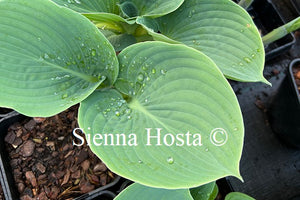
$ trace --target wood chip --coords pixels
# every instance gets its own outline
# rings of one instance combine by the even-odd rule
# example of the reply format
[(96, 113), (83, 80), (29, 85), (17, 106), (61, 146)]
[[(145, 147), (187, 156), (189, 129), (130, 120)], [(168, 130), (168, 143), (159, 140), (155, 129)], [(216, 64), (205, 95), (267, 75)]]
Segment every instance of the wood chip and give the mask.
[(4, 141), (10, 144), (14, 144), (13, 143), (16, 137), (16, 134), (12, 131), (11, 131), (6, 134), (8, 135), (6, 135), (4, 140), (6, 140)]
[(24, 125), (25, 128), (29, 131), (30, 131), (35, 127), (36, 123), (33, 119), (31, 120)]
[(89, 169), (90, 165), (90, 161), (89, 160), (85, 160), (85, 161), (81, 163), (81, 166), (84, 171), (87, 171)]
[(64, 176), (63, 182), (61, 183), (61, 187), (62, 186), (67, 183), (68, 183), (70, 176), (70, 172), (68, 169), (66, 173)]
[(39, 163), (38, 164), (37, 162), (36, 167), (41, 173), (45, 173), (46, 169), (46, 168), (43, 164)]
[(94, 168), (93, 169), (94, 172), (103, 172), (107, 170), (107, 168), (105, 164), (101, 162), (101, 163), (96, 164)]
[(300, 79), (300, 71), (298, 71), (295, 75), (296, 78), (299, 79)]
[(39, 117), (34, 117), (33, 120), (37, 123), (41, 123), (45, 121), (46, 119), (47, 118)]
[(24, 157), (28, 157), (32, 155), (34, 152), (35, 147), (35, 143), (31, 140), (26, 141), (23, 145), (23, 149), (22, 154)]
[(90, 182), (86, 181), (82, 181), (81, 183), (80, 181), (79, 187), (80, 185), (80, 189), (82, 193), (87, 193), (93, 190), (94, 190), (95, 186), (90, 184)]
[(81, 175), (81, 174), (80, 170), (75, 171), (77, 172), (72, 173), (71, 178), (74, 179), (79, 179)]
[(34, 174), (32, 171), (27, 171), (25, 174), (25, 176), (28, 182), (29, 181), (33, 187), (36, 187), (37, 186), (37, 182)]

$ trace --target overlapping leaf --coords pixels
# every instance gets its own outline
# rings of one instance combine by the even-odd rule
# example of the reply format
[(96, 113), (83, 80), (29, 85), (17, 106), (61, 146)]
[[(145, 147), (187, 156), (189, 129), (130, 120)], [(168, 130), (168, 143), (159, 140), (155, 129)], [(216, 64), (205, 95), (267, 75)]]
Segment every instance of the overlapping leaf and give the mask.
[(117, 5), (119, 2), (119, 0), (51, 0), (53, 1), (59, 5), (66, 7), (78, 12), (83, 13), (90, 13), (101, 12), (110, 13), (119, 14), (119, 9)]
[(165, 15), (172, 12), (178, 8), (184, 1), (185, 0), (167, 0), (169, 1), (161, 0), (121, 0), (120, 3), (120, 8), (125, 16), (130, 18), (133, 17), (142, 16), (157, 17)]
[[(98, 155), (113, 172), (147, 186), (169, 188), (188, 188), (208, 183), (225, 176), (232, 175), (239, 177), (239, 163), (243, 141), (243, 124), (241, 114), (237, 100), (229, 84), (214, 63), (205, 55), (184, 45), (173, 45), (161, 42), (146, 42), (133, 45), (125, 49), (119, 54), (120, 74), (116, 84), (117, 89), (123, 93), (122, 96), (117, 90), (108, 89), (95, 92), (81, 103), (79, 111), (79, 125), (92, 138), (90, 146), (94, 153)], [(99, 138), (99, 134), (111, 134), (107, 140)], [(160, 133), (161, 137), (159, 142), (156, 138), (149, 139), (148, 135), (154, 136)]]
[(137, 19), (137, 23), (142, 24), (155, 39), (165, 41), (169, 40), (183, 43), (196, 49), (202, 52), (214, 60), (214, 61), (224, 74), (229, 78), (242, 81), (258, 81), (267, 82), (262, 75), (264, 64), (264, 49), (260, 35), (249, 14), (242, 8), (231, 1), (225, 0), (186, 0), (179, 9), (165, 16), (155, 19), (140, 17)]
[(0, 6), (0, 106), (11, 107), (24, 114), (31, 116), (50, 116), (62, 111), (71, 106), (83, 100), (97, 88), (104, 80), (107, 85), (113, 84), (118, 74), (118, 62), (113, 48), (109, 42), (89, 20), (77, 13), (68, 9), (58, 6), (51, 1), (37, 0), (25, 1), (27, 0), (2, 0)]
[(137, 200), (135, 199), (151, 200), (193, 200), (192, 196), (190, 194), (188, 189), (174, 190), (170, 190), (154, 188), (147, 187), (142, 185), (138, 184), (135, 183), (127, 188), (118, 195), (115, 199), (116, 200)]
[(216, 183), (217, 182), (212, 182), (205, 185), (195, 188), (190, 189), (190, 192), (194, 200), (215, 200), (219, 192), (218, 187)]
[(255, 200), (255, 199), (245, 194), (237, 192), (232, 192), (228, 194), (225, 198), (225, 200)]

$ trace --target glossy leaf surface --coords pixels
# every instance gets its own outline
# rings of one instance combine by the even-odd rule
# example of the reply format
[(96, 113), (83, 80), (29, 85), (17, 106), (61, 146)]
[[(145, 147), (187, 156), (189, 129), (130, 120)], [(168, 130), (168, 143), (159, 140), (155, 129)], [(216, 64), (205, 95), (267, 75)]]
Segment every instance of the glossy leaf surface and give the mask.
[[(142, 24), (155, 39), (165, 41), (169, 40), (183, 43), (194, 48), (210, 57), (227, 77), (235, 80), (244, 81), (258, 81), (267, 82), (262, 75), (265, 54), (263, 44), (259, 33), (249, 14), (242, 8), (233, 2), (226, 0), (186, 0), (179, 9), (165, 16), (155, 19), (145, 18), (141, 17), (137, 19), (137, 23)], [(161, 34), (157, 34), (158, 30)]]
[(0, 2), (0, 106), (13, 108), (25, 115), (34, 116), (50, 116), (56, 114), (81, 101), (89, 95), (105, 80), (105, 85), (112, 85), (118, 76), (118, 62), (113, 48), (106, 38), (100, 32), (89, 20), (77, 13), (63, 7), (58, 6), (51, 1), (37, 0), (25, 1), (27, 0), (5, 0)]
[(101, 12), (110, 13), (119, 14), (119, 9), (117, 5), (119, 2), (119, 0), (51, 0), (56, 3), (58, 3), (57, 4), (71, 9), (78, 12), (83, 13), (90, 13)]
[(135, 199), (151, 200), (155, 199), (156, 200), (193, 200), (192, 196), (190, 194), (188, 189), (174, 190), (169, 190), (156, 188), (152, 188), (148, 187), (138, 184), (134, 183), (119, 194), (115, 199), (116, 200), (137, 200)]
[[(133, 45), (125, 49), (118, 55), (120, 64), (120, 74), (115, 87), (124, 94), (112, 89), (97, 91), (81, 103), (79, 111), (79, 125), (90, 138), (96, 137), (95, 141), (91, 140), (91, 148), (106, 164), (114, 172), (122, 176), (148, 186), (169, 188), (186, 188), (193, 187), (208, 183), (225, 176), (232, 175), (239, 177), (239, 163), (243, 142), (244, 127), (241, 114), (237, 100), (228, 82), (213, 62), (205, 55), (184, 45), (175, 45), (159, 42), (146, 42)], [(108, 140), (98, 137), (111, 133)]]

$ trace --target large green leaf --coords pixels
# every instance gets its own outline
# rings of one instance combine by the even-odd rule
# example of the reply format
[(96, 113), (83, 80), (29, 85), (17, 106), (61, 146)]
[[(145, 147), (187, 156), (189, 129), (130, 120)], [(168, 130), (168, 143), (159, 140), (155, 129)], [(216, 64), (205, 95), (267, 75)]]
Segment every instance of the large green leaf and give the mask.
[(110, 13), (119, 14), (119, 9), (117, 5), (119, 2), (119, 0), (51, 0), (53, 1), (59, 5), (70, 8), (71, 9), (81, 13), (88, 13), (103, 12)]
[(166, 41), (166, 37), (173, 40), (183, 43), (196, 49), (204, 53), (214, 60), (214, 61), (224, 74), (229, 78), (242, 81), (258, 81), (267, 82), (262, 75), (264, 64), (264, 47), (259, 33), (249, 14), (242, 8), (233, 2), (226, 0), (186, 0), (179, 9), (167, 15), (157, 19), (141, 18), (137, 18), (137, 23), (144, 25), (148, 32), (153, 35), (156, 40), (161, 40), (157, 32), (158, 30), (164, 37), (163, 41)]
[[(79, 125), (90, 138), (96, 137), (96, 143), (91, 139), (90, 146), (94, 153), (100, 157), (112, 171), (122, 176), (148, 186), (172, 189), (194, 187), (211, 182), (222, 177), (230, 175), (239, 177), (239, 162), (242, 150), (244, 129), (240, 109), (235, 95), (227, 81), (213, 62), (205, 55), (184, 45), (173, 45), (161, 42), (145, 42), (132, 45), (124, 50), (118, 55), (121, 68), (119, 78), (116, 83), (117, 89), (123, 93), (124, 97), (117, 91), (113, 89), (97, 91), (82, 102), (79, 111)], [(109, 138), (109, 143), (100, 145), (99, 134), (114, 134), (113, 146)], [(154, 137), (148, 141), (147, 134), (156, 135), (161, 131), (161, 146)], [(126, 142), (123, 146), (123, 139), (118, 145), (117, 140), (118, 134), (126, 134)], [(177, 140), (172, 146), (171, 141), (174, 134), (180, 137), (182, 141)], [(196, 133), (201, 134), (201, 143), (199, 137)], [(136, 147), (133, 143), (136, 136)], [(162, 140), (166, 135), (166, 143)]]
[(225, 198), (225, 200), (255, 200), (255, 199), (245, 194), (237, 192), (232, 192), (228, 194)]
[(217, 196), (219, 191), (216, 182), (212, 182), (210, 183), (209, 183), (199, 187), (190, 189), (190, 192), (194, 200), (215, 200), (215, 199)]
[(26, 115), (35, 116), (50, 116), (62, 111), (71, 106), (83, 100), (89, 95), (106, 79), (105, 84), (109, 85), (113, 84), (117, 77), (118, 73), (118, 62), (113, 48), (109, 42), (89, 20), (77, 13), (68, 9), (58, 6), (51, 1), (37, 0), (2, 0), (0, 6), (0, 106), (13, 108)]
[(157, 17), (165, 15), (174, 11), (185, 1), (183, 0), (167, 0), (169, 1), (161, 0), (121, 0), (120, 3), (120, 8), (124, 15), (129, 18), (133, 17), (142, 16)]
[(116, 200), (135, 200), (139, 199), (144, 200), (193, 200), (192, 196), (190, 194), (188, 189), (174, 190), (170, 190), (154, 188), (147, 187), (136, 183), (134, 183), (119, 194), (115, 199)]

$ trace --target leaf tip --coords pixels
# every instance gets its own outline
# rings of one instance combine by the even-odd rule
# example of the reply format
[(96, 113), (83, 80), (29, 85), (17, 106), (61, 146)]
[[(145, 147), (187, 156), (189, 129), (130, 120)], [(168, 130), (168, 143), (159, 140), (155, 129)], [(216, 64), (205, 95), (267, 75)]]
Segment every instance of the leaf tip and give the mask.
[(272, 83), (271, 83), (263, 77), (262, 77), (261, 81), (260, 79), (261, 82), (266, 84), (272, 87)]

